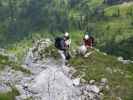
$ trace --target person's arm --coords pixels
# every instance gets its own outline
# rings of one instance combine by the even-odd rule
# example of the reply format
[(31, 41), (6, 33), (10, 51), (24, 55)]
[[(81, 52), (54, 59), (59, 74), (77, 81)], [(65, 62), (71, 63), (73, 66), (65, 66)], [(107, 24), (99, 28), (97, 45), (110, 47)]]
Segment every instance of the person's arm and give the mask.
[(71, 45), (71, 39), (69, 39), (69, 45)]
[(69, 39), (70, 40), (66, 40), (65, 43), (67, 48), (69, 48), (71, 43), (71, 40)]
[(69, 39), (68, 42), (68, 47), (70, 47), (71, 43), (71, 39)]

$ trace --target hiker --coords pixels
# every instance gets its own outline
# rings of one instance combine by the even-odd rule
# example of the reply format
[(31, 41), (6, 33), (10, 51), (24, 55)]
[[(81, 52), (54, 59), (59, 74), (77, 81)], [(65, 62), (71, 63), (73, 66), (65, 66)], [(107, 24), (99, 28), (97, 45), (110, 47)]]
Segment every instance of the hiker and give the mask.
[(68, 63), (67, 62), (70, 58), (69, 49), (71, 42), (69, 35), (69, 33), (67, 32), (65, 32), (63, 37), (57, 37), (55, 40), (55, 46), (58, 50), (58, 51), (60, 54), (62, 58), (63, 63), (62, 61), (63, 66), (64, 65)]
[(94, 38), (93, 37), (88, 35), (89, 34), (85, 34), (84, 38), (83, 39), (83, 45), (80, 47), (78, 52), (80, 53), (78, 54), (85, 55), (87, 52), (87, 50), (92, 48), (94, 43)]
[(83, 46), (84, 44), (87, 49), (92, 48), (94, 42), (94, 38), (93, 37), (88, 35), (89, 34), (85, 34), (83, 41)]

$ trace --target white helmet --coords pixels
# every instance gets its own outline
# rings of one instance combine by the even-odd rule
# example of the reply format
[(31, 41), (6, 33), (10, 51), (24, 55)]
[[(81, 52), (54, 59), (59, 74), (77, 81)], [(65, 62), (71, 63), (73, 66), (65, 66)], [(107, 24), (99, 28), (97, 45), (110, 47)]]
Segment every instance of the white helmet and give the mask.
[(65, 32), (64, 36), (67, 37), (69, 36), (69, 33), (67, 32)]
[(86, 34), (85, 37), (85, 39), (89, 39), (89, 35)]

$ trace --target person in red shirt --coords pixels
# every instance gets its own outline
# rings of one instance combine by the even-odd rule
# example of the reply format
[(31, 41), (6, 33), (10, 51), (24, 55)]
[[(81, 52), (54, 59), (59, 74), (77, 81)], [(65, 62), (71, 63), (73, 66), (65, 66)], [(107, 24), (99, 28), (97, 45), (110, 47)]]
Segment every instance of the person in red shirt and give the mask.
[(87, 34), (86, 34), (83, 39), (83, 44), (87, 49), (92, 48), (94, 40), (94, 38), (90, 36)]
[[(81, 45), (78, 49), (78, 53), (81, 55), (86, 56), (86, 53), (88, 57), (88, 52), (87, 54), (88, 49), (91, 49), (93, 47), (94, 43), (94, 38), (93, 37), (88, 35), (89, 34), (86, 34), (83, 39), (83, 45)], [(89, 54), (90, 54), (90, 53), (89, 52)]]

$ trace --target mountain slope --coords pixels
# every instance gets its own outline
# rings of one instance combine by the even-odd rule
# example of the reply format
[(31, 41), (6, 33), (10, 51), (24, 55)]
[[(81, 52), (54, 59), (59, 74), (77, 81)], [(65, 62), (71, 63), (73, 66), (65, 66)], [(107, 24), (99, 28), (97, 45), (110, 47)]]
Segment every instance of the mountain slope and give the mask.
[(77, 70), (74, 75), (75, 76), (79, 76), (86, 80), (86, 82), (93, 79), (97, 81), (98, 81), (102, 78), (104, 78), (108, 79), (109, 85), (109, 90), (106, 91), (103, 100), (117, 100), (119, 96), (122, 100), (130, 100), (132, 99), (133, 91), (133, 85), (132, 87), (133, 81), (133, 64), (124, 64), (117, 59), (117, 58), (98, 51), (94, 51), (90, 56), (86, 58), (79, 56), (71, 59), (70, 61), (70, 65), (71, 65)]
[[(120, 57), (117, 58), (117, 57), (109, 55), (105, 53), (100, 51), (97, 49), (93, 49), (89, 51), (93, 53), (86, 58), (85, 58), (79, 55), (75, 55), (73, 54), (74, 57), (69, 61), (70, 66), (71, 66), (76, 70), (73, 74), (73, 77), (80, 77), (80, 78), (85, 80), (85, 83), (87, 83), (91, 80), (95, 80), (97, 85), (98, 83), (99, 85), (99, 81), (103, 78), (108, 80), (108, 85), (107, 87), (103, 89), (104, 93), (103, 99), (101, 100), (116, 100), (119, 98), (126, 100), (130, 100), (132, 99), (133, 91), (133, 85), (132, 87), (133, 81), (133, 61), (127, 60), (122, 60), (122, 58)], [(57, 54), (56, 51), (52, 52), (50, 52), (51, 48), (55, 49), (53, 48), (55, 47), (51, 47), (44, 53), (48, 53), (49, 55), (49, 57), (53, 57), (54, 54), (54, 56)]]

